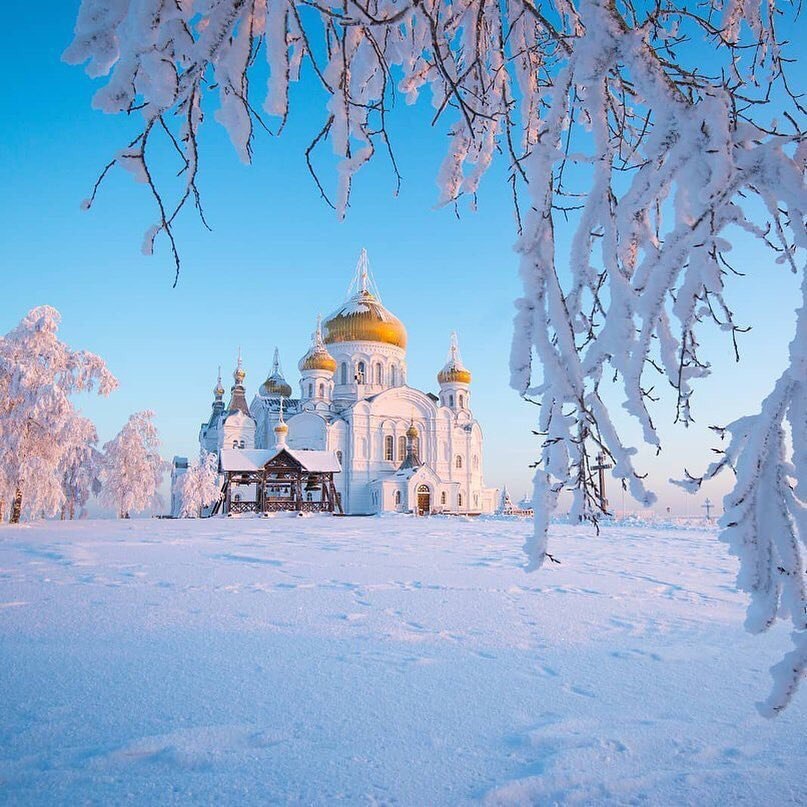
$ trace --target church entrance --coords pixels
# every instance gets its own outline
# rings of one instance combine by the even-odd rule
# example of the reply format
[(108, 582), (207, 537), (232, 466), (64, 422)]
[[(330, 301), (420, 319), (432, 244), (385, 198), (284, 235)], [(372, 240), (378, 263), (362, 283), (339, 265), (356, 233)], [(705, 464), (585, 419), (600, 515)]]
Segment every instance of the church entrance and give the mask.
[(430, 506), (430, 491), (427, 485), (420, 485), (417, 489), (417, 515), (421, 516), (430, 514), (431, 507)]

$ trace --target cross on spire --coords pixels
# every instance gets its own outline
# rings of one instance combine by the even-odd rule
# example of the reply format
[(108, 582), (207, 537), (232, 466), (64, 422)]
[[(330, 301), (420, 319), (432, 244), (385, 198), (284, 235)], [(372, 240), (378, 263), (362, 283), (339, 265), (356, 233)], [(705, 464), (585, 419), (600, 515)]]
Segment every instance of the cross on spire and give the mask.
[(353, 278), (349, 286), (347, 294), (347, 299), (354, 295), (369, 294), (373, 296), (381, 303), (381, 298), (377, 286), (370, 270), (369, 261), (366, 249), (362, 248)]
[(711, 509), (714, 505), (707, 496), (706, 501), (702, 507), (706, 510), (706, 519), (711, 522)]

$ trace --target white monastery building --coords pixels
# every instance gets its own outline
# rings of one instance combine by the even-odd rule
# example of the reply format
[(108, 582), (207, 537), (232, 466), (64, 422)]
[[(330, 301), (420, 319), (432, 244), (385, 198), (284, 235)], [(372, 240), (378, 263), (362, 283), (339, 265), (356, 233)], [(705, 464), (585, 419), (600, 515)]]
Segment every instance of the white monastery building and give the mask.
[(447, 361), (437, 375), (439, 395), (424, 392), (407, 385), (407, 333), (403, 323), (383, 305), (368, 268), (367, 256), (363, 250), (345, 302), (321, 323), (319, 319), (308, 350), (299, 361), (299, 397), (294, 397), (281, 369), (277, 348), (271, 371), (248, 406), (240, 356), (228, 405), (224, 405), (224, 391), (219, 378), (210, 419), (202, 425), (199, 437), (202, 449), (219, 454), (222, 471), (258, 467), (284, 449), (299, 458), (333, 456), (340, 471), (332, 475), (341, 509), (347, 514), (394, 512), (474, 514), (495, 512), (499, 491), (485, 487), (483, 475), (483, 433), (471, 410), (471, 373), (462, 363), (456, 335), (452, 333)]

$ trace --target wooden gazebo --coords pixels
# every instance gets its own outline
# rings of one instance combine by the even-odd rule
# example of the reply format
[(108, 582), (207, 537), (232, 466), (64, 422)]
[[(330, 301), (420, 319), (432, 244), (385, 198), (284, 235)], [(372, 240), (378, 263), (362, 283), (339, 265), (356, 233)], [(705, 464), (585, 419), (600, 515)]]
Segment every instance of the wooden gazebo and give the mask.
[(220, 454), (220, 469), (224, 477), (221, 499), (214, 509), (212, 515), (222, 512), (227, 514), (258, 513), (287, 511), (308, 512), (342, 512), (341, 501), (334, 484), (334, 474), (342, 470), (335, 452), (314, 450), (296, 450), (285, 447), (271, 450), (223, 449)]

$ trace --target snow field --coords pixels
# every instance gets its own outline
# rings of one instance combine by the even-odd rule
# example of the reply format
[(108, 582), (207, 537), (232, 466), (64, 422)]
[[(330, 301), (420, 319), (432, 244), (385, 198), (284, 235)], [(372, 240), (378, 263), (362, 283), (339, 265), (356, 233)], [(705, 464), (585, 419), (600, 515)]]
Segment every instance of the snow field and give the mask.
[(781, 804), (807, 802), (804, 693), (775, 721), (761, 719), (753, 706), (770, 688), (768, 670), (789, 643), (785, 629), (754, 638), (743, 631), (745, 600), (734, 589), (735, 563), (711, 531), (622, 527), (593, 532), (572, 526), (552, 527), (553, 553), (563, 561), (527, 576), (521, 547), (530, 528), (528, 522), (454, 519), (286, 517), (267, 519), (52, 522), (0, 529), (0, 804), (183, 803), (520, 804), (524, 803)]

